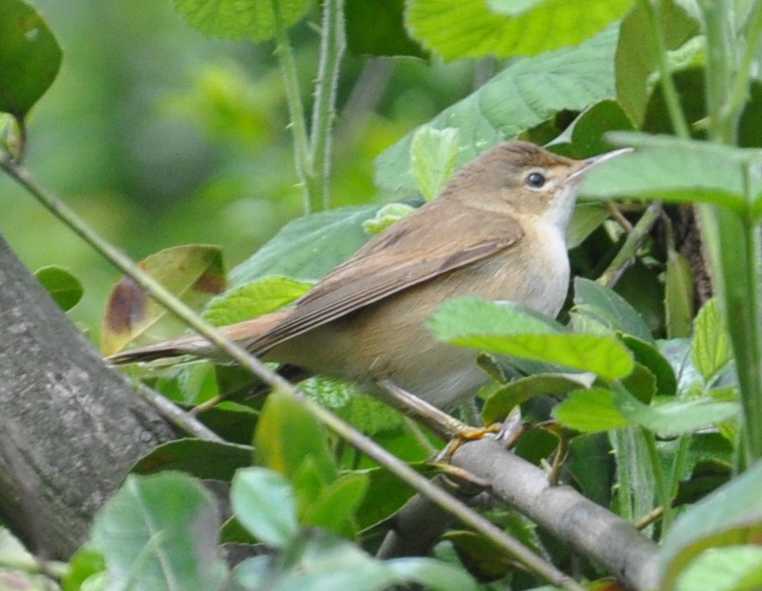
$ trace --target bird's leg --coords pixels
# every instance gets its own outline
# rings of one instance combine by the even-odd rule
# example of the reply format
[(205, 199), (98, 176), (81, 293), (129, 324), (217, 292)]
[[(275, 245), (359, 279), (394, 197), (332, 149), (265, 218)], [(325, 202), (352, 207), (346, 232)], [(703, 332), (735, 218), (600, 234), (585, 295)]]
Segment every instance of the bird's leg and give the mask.
[[(401, 388), (389, 380), (381, 380), (376, 384), (390, 396), (394, 403), (410, 416), (431, 430), (438, 436), (449, 443), (436, 459), (440, 460), (449, 458), (458, 446), (467, 441), (479, 439), (488, 434), (493, 435), (504, 441), (504, 424), (496, 424), (485, 427), (474, 427), (467, 424), (446, 413), (437, 407)], [(508, 441), (515, 441), (515, 437), (508, 436)]]

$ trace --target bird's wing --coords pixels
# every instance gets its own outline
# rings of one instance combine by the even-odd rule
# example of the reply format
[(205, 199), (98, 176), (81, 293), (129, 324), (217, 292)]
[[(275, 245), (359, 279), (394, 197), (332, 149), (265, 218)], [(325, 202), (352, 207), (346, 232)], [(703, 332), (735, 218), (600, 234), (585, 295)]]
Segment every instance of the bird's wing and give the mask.
[[(247, 343), (247, 349), (255, 354), (261, 354), (279, 343), (365, 307), (408, 288), (491, 256), (516, 244), (524, 234), (517, 221), (505, 215), (494, 214), (466, 206), (461, 202), (434, 200), (407, 217), (397, 222), (370, 242), (353, 257), (335, 269), (299, 300), (282, 321), (260, 336)], [(439, 209), (436, 225), (419, 223), (421, 215), (431, 215), (434, 207)]]

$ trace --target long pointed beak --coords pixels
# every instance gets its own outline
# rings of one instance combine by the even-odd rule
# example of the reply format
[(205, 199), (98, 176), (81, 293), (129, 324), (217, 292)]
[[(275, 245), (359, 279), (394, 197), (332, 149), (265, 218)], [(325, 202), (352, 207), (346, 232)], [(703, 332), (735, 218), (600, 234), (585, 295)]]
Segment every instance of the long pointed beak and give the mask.
[(592, 157), (586, 159), (582, 161), (583, 165), (581, 168), (573, 173), (570, 178), (576, 177), (584, 174), (592, 168), (610, 160), (633, 152), (633, 148), (628, 147), (622, 148), (608, 152)]
[(620, 156), (634, 152), (633, 148), (625, 147), (592, 157), (584, 160), (586, 170), (601, 163)]

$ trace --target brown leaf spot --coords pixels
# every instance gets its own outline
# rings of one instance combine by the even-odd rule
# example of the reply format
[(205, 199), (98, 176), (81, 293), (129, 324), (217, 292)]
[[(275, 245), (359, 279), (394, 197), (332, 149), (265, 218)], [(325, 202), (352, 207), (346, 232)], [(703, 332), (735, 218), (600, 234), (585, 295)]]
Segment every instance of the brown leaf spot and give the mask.
[(111, 331), (118, 333), (130, 332), (133, 325), (141, 321), (145, 315), (148, 298), (141, 288), (130, 279), (124, 277), (116, 285), (109, 300), (106, 315), (106, 322)]
[(225, 290), (225, 277), (222, 275), (212, 270), (206, 270), (194, 284), (194, 290), (205, 293), (218, 294)]

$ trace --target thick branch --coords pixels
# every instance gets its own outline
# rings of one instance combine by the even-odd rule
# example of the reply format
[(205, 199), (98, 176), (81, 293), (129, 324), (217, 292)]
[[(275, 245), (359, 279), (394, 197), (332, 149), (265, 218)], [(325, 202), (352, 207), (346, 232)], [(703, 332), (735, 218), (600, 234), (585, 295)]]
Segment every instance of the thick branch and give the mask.
[(654, 543), (639, 532), (633, 525), (587, 499), (568, 486), (550, 486), (545, 472), (504, 449), (498, 442), (487, 438), (464, 444), (455, 451), (452, 458), (453, 464), (489, 482), (494, 493), (578, 552), (593, 560), (631, 589), (642, 591), (658, 588), (658, 549)]
[(0, 408), (0, 519), (35, 552), (47, 558), (67, 559), (85, 539), (94, 513), (117, 488), (134, 462), (158, 444), (176, 437), (174, 431), (146, 402), (137, 397), (128, 383), (104, 364), (99, 353), (71, 322), (17, 259), (0, 236)]

